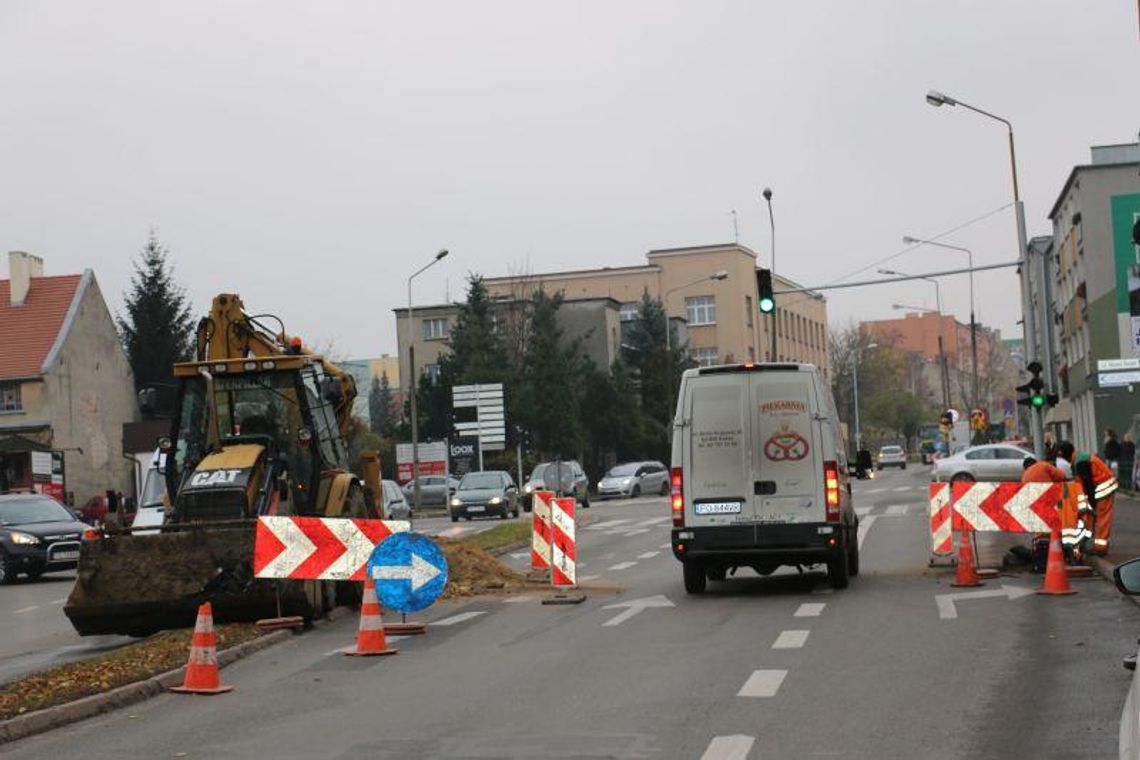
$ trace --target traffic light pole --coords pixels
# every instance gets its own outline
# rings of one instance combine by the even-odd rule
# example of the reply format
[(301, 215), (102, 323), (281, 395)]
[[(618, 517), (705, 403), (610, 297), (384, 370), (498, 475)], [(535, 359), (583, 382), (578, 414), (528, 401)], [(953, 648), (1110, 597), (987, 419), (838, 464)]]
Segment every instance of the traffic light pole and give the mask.
[[(1018, 199), (1015, 203), (1018, 242), (1021, 265), (1019, 269), (1022, 300), (1024, 336), (1027, 362), (1037, 361), (1037, 328), (1031, 293), (1030, 279), (1030, 265), (1023, 203)], [(1044, 459), (1044, 437), (1043, 410), (1031, 405), (1029, 409), (1030, 429), (1035, 455), (1038, 460)], [(1011, 153), (1012, 151), (1012, 132), (1011, 134)]]

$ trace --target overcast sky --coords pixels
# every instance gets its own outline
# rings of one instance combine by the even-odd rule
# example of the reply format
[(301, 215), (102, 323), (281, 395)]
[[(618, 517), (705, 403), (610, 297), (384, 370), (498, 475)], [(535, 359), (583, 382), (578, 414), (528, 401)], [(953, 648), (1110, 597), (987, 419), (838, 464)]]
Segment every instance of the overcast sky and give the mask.
[[(237, 291), (254, 312), (276, 312), (309, 343), (333, 344), (341, 355), (372, 356), (396, 349), (393, 307), (406, 304), (406, 276), (444, 246), (452, 255), (416, 282), (417, 304), (460, 298), (467, 272), (487, 274), (641, 264), (647, 249), (732, 241), (731, 209), (738, 210), (740, 239), (769, 261), (768, 227), (758, 190), (773, 187), (777, 230), (777, 270), (807, 285), (821, 284), (902, 250), (901, 235), (932, 236), (1008, 205), (1012, 196), (1003, 127), (962, 109), (928, 107), (923, 96), (932, 87), (1013, 120), (1030, 235), (1049, 233), (1046, 216), (1073, 164), (1088, 162), (1088, 145), (1135, 141), (1140, 124), (1140, 46), (1134, 0), (978, 2), (484, 2), (61, 2), (0, 0), (0, 247), (41, 254), (51, 275), (93, 268), (113, 310), (120, 311), (133, 260), (152, 227), (169, 249), (197, 316), (216, 292)], [(828, 293), (830, 322), (890, 317), (892, 302), (934, 307), (933, 285), (921, 283)], [(943, 239), (973, 248), (978, 264), (1013, 260), (1016, 244), (1013, 214), (1009, 208)], [(1007, 270), (976, 276), (979, 318), (1009, 335), (1020, 335), (1016, 276)], [(897, 269), (931, 271), (966, 258), (924, 247), (890, 262)], [(947, 309), (968, 320), (967, 280), (961, 276), (943, 284)]]

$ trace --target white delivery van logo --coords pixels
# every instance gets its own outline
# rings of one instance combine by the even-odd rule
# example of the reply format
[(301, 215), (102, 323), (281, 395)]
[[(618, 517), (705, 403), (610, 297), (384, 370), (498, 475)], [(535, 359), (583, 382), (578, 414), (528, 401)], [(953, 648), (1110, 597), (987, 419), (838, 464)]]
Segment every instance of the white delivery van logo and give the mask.
[(799, 432), (792, 430), (788, 425), (783, 425), (780, 430), (770, 437), (764, 444), (764, 456), (772, 462), (798, 461), (803, 459), (809, 454), (809, 443)]

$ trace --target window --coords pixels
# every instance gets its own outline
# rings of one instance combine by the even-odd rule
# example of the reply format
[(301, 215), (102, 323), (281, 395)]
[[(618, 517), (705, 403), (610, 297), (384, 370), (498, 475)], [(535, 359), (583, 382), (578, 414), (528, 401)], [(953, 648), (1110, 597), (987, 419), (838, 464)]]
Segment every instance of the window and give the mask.
[(625, 322), (635, 321), (638, 317), (639, 302), (635, 301), (631, 302), (625, 302), (620, 304), (619, 313), (619, 317), (620, 321)]
[(746, 323), (748, 327), (753, 327), (753, 299), (746, 294), (745, 299)]
[(716, 323), (715, 296), (697, 296), (685, 298), (686, 316), (689, 326), (712, 325)]
[(428, 364), (424, 366), (423, 373), (427, 375), (433, 385), (438, 384), (440, 376), (440, 368), (439, 364)]
[(22, 411), (21, 384), (18, 381), (14, 382), (11, 381), (7, 382), (0, 382), (0, 412), (17, 412)]
[(423, 327), (423, 336), (425, 340), (435, 340), (447, 338), (449, 334), (449, 323), (447, 318), (434, 318), (432, 319), (425, 319), (422, 321)]
[(998, 459), (997, 450), (993, 448), (987, 447), (968, 452), (964, 457), (968, 460), (989, 460)]
[(694, 348), (691, 352), (691, 358), (700, 366), (705, 367), (714, 365), (718, 363), (718, 352), (716, 347), (703, 347), (699, 348)]

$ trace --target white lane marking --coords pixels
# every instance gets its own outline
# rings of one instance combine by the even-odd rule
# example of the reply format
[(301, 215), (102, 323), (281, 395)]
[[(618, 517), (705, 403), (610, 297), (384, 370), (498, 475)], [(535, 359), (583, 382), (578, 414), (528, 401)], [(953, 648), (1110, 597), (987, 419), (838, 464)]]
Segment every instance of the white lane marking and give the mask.
[(856, 507), (855, 510), (856, 514), (860, 517), (863, 517), (867, 515), (872, 511), (873, 507)]
[(871, 494), (885, 492), (890, 489), (884, 488), (869, 489), (866, 493)]
[(616, 531), (626, 536), (633, 536), (648, 533), (652, 530), (648, 528), (643, 528), (641, 529), (630, 530), (624, 531)]
[[(355, 644), (338, 648), (325, 653), (323, 656), (329, 656), (354, 651), (356, 648)], [(411, 637), (404, 635), (392, 635), (384, 637), (387, 644), (392, 644)]]
[(955, 602), (981, 598), (1005, 597), (1009, 600), (1013, 600), (1036, 593), (1032, 590), (1021, 587), (1002, 584), (999, 589), (985, 589), (977, 591), (952, 593), (936, 595), (935, 599), (941, 619), (954, 619), (958, 617)]
[(661, 544), (658, 549), (662, 549), (662, 550), (671, 548), (671, 543), (666, 542), (668, 543)]
[(589, 530), (603, 530), (622, 524), (630, 522), (630, 519), (617, 519), (594, 524), (586, 527)]
[(604, 623), (603, 626), (617, 626), (648, 608), (671, 608), (675, 606), (668, 598), (662, 595), (630, 600), (605, 606), (600, 609), (624, 609), (620, 613)]
[(819, 617), (826, 605), (825, 603), (802, 603), (793, 615), (795, 617)]
[(66, 598), (63, 598), (59, 599), (53, 600), (48, 604), (55, 605), (59, 605), (64, 604), (67, 600)]
[(588, 581), (596, 580), (602, 576), (596, 575), (583, 575), (585, 576), (580, 576), (577, 580), (581, 583), (590, 582)]
[(909, 505), (892, 505), (887, 508), (884, 514), (887, 516), (895, 516), (906, 515), (909, 509)]
[(902, 487), (897, 487), (892, 490), (895, 492), (903, 492), (911, 490), (911, 486), (900, 486)]
[(644, 559), (649, 559), (656, 556), (661, 552), (654, 550), (656, 551), (648, 551), (638, 555), (637, 559), (641, 560)]
[(509, 555), (512, 559), (516, 559), (516, 560), (524, 558), (530, 556), (530, 552), (516, 552)]
[(622, 570), (629, 568), (637, 564), (637, 561), (629, 561), (616, 564), (606, 569), (611, 571)]
[(861, 550), (867, 534), (870, 528), (874, 523), (877, 517), (873, 516), (867, 516), (861, 520), (857, 532), (857, 547)]
[(775, 697), (788, 671), (784, 670), (755, 670), (741, 688), (737, 695), (741, 697)]
[(519, 603), (524, 603), (532, 600), (536, 597), (531, 596), (524, 595), (520, 596), (515, 596), (506, 598), (502, 600), (504, 604)]
[(783, 630), (771, 647), (774, 649), (796, 649), (804, 647), (810, 632), (809, 630)]
[(14, 611), (15, 614), (20, 614), (32, 611), (39, 609), (39, 605), (34, 605), (26, 607)]
[(655, 517), (650, 519), (644, 520), (635, 524), (637, 527), (655, 525), (664, 523), (670, 521), (672, 518), (670, 514), (665, 516)]
[(486, 614), (486, 611), (473, 611), (458, 614), (438, 621), (432, 621), (428, 623), (429, 627), (448, 626), (469, 620), (482, 615)]
[(706, 750), (702, 755), (700, 760), (746, 760), (755, 742), (755, 737), (743, 735), (716, 736), (711, 742)]

